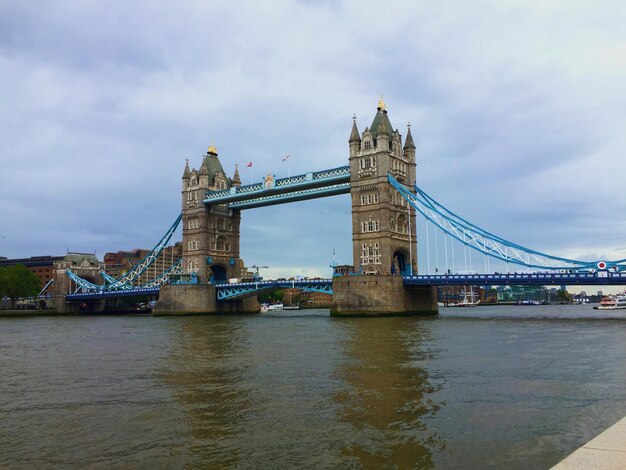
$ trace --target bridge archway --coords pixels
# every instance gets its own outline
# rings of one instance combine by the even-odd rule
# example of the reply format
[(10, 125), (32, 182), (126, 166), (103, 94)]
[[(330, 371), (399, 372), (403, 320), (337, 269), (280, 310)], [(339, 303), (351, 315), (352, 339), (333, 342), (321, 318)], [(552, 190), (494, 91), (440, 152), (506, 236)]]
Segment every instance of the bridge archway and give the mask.
[(392, 274), (399, 274), (403, 276), (407, 276), (411, 274), (410, 271), (409, 257), (407, 252), (404, 250), (398, 250), (394, 252), (392, 263)]
[(222, 284), (227, 282), (227, 271), (225, 267), (221, 265), (215, 264), (210, 267), (210, 280), (211, 284)]

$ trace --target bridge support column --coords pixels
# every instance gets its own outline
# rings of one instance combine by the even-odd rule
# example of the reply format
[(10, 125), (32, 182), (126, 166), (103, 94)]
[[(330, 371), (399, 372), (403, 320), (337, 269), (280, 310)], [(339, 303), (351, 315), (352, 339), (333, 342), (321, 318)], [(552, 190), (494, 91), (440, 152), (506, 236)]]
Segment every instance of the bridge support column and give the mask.
[(405, 286), (401, 276), (387, 275), (367, 275), (365, 276), (338, 276), (333, 278), (333, 296), (331, 310), (331, 316), (390, 316), (413, 315), (430, 315), (438, 313), (437, 294), (437, 286)]
[(164, 285), (160, 288), (159, 299), (152, 314), (157, 315), (186, 315), (232, 313), (258, 313), (260, 309), (259, 305), (255, 298), (250, 298), (228, 301), (218, 303), (215, 286), (209, 285), (175, 285)]
[(53, 295), (52, 304), (55, 311), (60, 314), (79, 314), (102, 313), (105, 309), (105, 299), (83, 301), (85, 302), (77, 301), (68, 302), (65, 295)]

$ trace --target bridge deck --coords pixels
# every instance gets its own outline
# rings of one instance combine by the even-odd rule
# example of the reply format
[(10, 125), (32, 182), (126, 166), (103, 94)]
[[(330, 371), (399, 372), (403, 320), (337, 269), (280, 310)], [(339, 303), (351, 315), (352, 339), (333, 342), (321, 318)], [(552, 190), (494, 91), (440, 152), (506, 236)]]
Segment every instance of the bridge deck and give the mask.
[(246, 209), (329, 196), (333, 195), (349, 193), (350, 189), (350, 166), (345, 166), (332, 169), (298, 175), (274, 180), (267, 183), (258, 183), (231, 188), (227, 190), (207, 192), (206, 196), (203, 202), (208, 205), (219, 204), (229, 204), (229, 208)]
[[(456, 285), (494, 286), (499, 285), (576, 285), (585, 286), (614, 285), (626, 285), (626, 273), (596, 272), (594, 273), (545, 273), (519, 274), (513, 273), (491, 274), (472, 274), (464, 275), (456, 274), (403, 276), (404, 285), (433, 285), (437, 286)], [(271, 288), (295, 288), (332, 294), (332, 278), (325, 279), (312, 279), (290, 280), (283, 279), (223, 284), (216, 285), (218, 301), (247, 296), (258, 291)], [(72, 301), (147, 295), (156, 295), (160, 292), (158, 287), (109, 291), (103, 290), (71, 294), (67, 295), (67, 300)]]
[(404, 284), (427, 285), (536, 285), (626, 285), (626, 273), (594, 272), (596, 273), (529, 273), (470, 274), (466, 275), (455, 274), (433, 275), (404, 276)]

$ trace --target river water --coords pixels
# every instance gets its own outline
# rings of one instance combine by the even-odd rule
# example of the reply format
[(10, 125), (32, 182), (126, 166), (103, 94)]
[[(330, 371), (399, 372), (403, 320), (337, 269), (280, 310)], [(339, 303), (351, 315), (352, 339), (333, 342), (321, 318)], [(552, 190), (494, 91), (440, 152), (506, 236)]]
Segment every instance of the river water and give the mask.
[(548, 468), (626, 414), (626, 312), (599, 312), (588, 306), (442, 308), (439, 317), (414, 318), (333, 319), (325, 309), (245, 316), (187, 317), (113, 316), (0, 318), (0, 467), (17, 468), (470, 468)]

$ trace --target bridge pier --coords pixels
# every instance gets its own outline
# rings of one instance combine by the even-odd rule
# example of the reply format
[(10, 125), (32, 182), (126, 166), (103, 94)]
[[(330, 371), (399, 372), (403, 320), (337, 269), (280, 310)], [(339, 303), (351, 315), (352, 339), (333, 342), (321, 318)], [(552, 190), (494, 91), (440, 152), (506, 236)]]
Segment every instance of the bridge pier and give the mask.
[(390, 316), (413, 315), (429, 315), (438, 314), (437, 293), (437, 286), (404, 286), (402, 277), (397, 275), (364, 275), (362, 276), (338, 276), (333, 278), (333, 296), (331, 308), (331, 316), (339, 317), (360, 316)]
[(235, 313), (257, 313), (261, 310), (255, 296), (253, 297), (217, 302), (216, 288), (212, 285), (198, 285), (172, 284), (162, 286), (159, 295), (159, 300), (156, 305), (153, 314), (156, 315), (183, 315), (206, 314)]
[(105, 309), (105, 300), (103, 299), (84, 301), (67, 301), (66, 296), (62, 294), (58, 294), (53, 296), (52, 300), (52, 304), (55, 311), (60, 314), (97, 313), (102, 313)]

